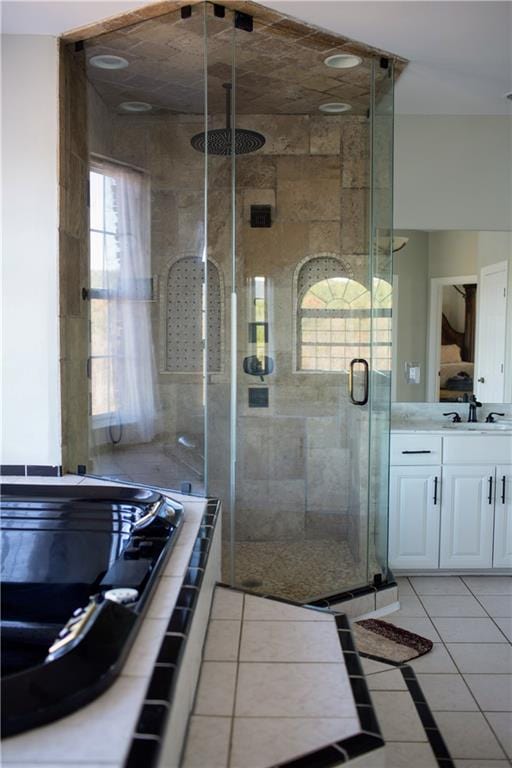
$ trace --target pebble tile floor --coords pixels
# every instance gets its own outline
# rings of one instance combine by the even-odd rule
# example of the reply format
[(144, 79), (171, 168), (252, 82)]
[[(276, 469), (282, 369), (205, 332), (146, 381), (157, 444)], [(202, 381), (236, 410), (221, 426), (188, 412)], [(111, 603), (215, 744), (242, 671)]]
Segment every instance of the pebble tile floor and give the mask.
[[(387, 621), (431, 639), (434, 643), (432, 651), (409, 663), (415, 672), (426, 699), (457, 768), (508, 768), (512, 763), (512, 576), (417, 576), (398, 579), (400, 610), (383, 618)], [(393, 703), (389, 697), (387, 702), (376, 701), (378, 717), (385, 718)], [(409, 763), (416, 768), (420, 768), (421, 763)]]
[[(237, 542), (235, 557), (235, 583), (243, 588), (263, 595), (268, 594), (290, 600), (304, 603), (338, 593), (367, 583), (365, 563), (355, 561), (347, 541), (329, 539), (314, 539), (297, 541), (273, 541)], [(223, 555), (223, 579), (228, 583), (230, 562), (229, 545), (225, 544)]]

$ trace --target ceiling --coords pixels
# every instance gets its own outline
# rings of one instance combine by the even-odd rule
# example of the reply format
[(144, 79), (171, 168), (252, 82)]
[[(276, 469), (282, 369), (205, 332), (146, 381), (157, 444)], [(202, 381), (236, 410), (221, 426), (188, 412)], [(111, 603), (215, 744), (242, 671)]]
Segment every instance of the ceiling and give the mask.
[[(403, 2), (399, 0), (267, 0), (264, 4), (273, 9), (344, 36), (393, 52), (411, 61), (396, 86), (396, 112), (403, 114), (448, 114), (503, 115), (512, 113), (512, 105), (503, 95), (512, 90), (512, 3), (505, 0), (494, 1), (438, 0)], [(131, 0), (56, 0), (2, 0), (2, 27), (4, 33), (60, 35), (64, 32), (110, 16), (140, 7), (148, 3)]]
[[(332, 34), (318, 33), (308, 25), (295, 23), (291, 37), (287, 21), (276, 12), (265, 21), (260, 20), (252, 33), (238, 32), (236, 39), (236, 114), (302, 114), (319, 115), (320, 104), (341, 102), (350, 104), (350, 115), (366, 115), (370, 102), (370, 90), (372, 51)], [(204, 58), (204, 19), (202, 13), (193, 13), (191, 18), (183, 20), (179, 12), (173, 12), (114, 31), (91, 37), (85, 41), (88, 78), (110, 108), (117, 110), (122, 102), (147, 101), (156, 109), (186, 114), (204, 112), (203, 62)], [(224, 18), (217, 18), (210, 12), (207, 18), (208, 78), (208, 106), (210, 113), (224, 112), (227, 93), (222, 85), (232, 80), (233, 19), (229, 12)], [(331, 69), (324, 64), (324, 58), (339, 53), (357, 54), (361, 59), (359, 66), (349, 69)], [(121, 56), (130, 63), (125, 69), (109, 71), (91, 65), (92, 58), (104, 54)], [(376, 92), (378, 97), (387, 93), (389, 80), (385, 69), (377, 68)]]

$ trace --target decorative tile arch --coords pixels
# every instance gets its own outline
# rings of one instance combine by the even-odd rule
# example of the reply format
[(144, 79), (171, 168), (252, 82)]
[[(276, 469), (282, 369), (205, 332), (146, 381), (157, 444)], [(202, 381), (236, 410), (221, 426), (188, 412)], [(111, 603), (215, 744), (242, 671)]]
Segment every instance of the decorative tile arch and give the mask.
[(195, 255), (185, 255), (179, 257), (171, 263), (167, 271), (164, 294), (165, 308), (165, 371), (175, 373), (201, 373), (203, 369), (203, 318), (206, 318), (206, 336), (208, 356), (208, 373), (222, 372), (223, 285), (221, 273), (217, 265), (209, 258), (207, 264), (207, 294), (205, 308), (203, 290), (205, 266), (202, 259)]

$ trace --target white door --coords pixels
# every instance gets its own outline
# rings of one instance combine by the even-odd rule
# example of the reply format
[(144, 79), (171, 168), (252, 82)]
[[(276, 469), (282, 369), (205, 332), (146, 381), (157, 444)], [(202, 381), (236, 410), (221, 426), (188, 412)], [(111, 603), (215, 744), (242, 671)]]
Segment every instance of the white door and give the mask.
[(494, 546), (493, 567), (512, 567), (512, 465), (498, 465), (496, 472), (495, 524), (494, 531)]
[(439, 568), (439, 558), (440, 482), (441, 476), (441, 468), (437, 466), (412, 466), (408, 467), (391, 467), (390, 474), (389, 543), (389, 564), (391, 568)]
[(492, 561), (495, 481), (495, 465), (443, 466), (443, 491), (441, 511), (440, 566), (446, 568), (491, 567)]
[(474, 389), (478, 398), (484, 402), (491, 403), (499, 403), (504, 401), (505, 361), (505, 344), (508, 266), (506, 261), (498, 263), (481, 269), (478, 291), (477, 324), (477, 342)]

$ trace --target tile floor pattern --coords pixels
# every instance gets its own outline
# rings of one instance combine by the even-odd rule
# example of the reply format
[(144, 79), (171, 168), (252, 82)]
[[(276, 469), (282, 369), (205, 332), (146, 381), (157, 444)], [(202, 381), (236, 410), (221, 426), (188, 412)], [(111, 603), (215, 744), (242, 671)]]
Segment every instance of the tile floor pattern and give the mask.
[[(205, 646), (201, 675), (184, 755), (182, 768), (267, 768), (360, 731), (349, 682), (344, 671), (344, 662), (332, 619), (328, 613), (320, 613), (217, 587)], [(383, 755), (381, 750), (359, 757), (354, 764), (366, 768), (439, 768), (401, 672), (396, 667), (364, 659), (363, 666), (380, 723), (387, 742)]]
[[(429, 638), (434, 642), (433, 650), (424, 656), (410, 662), (427, 701), (457, 768), (506, 768), (512, 764), (512, 601), (512, 576), (418, 576), (398, 579), (401, 610), (387, 616), (385, 620)], [(392, 710), (393, 701), (378, 701), (374, 685), (372, 693), (386, 739), (386, 718)], [(410, 762), (416, 768), (424, 765), (419, 762)], [(390, 682), (392, 674), (386, 673)]]
[(333, 617), (328, 614), (217, 587), (205, 645), (200, 679), (183, 762), (184, 768), (264, 768), (361, 732), (351, 687)]
[(370, 693), (385, 742), (385, 768), (438, 768), (437, 762), (401, 671), (395, 666), (389, 665), (369, 659), (361, 658), (362, 664)]

